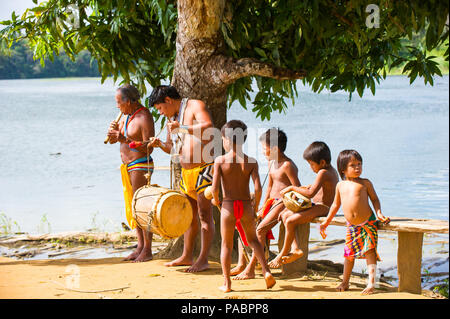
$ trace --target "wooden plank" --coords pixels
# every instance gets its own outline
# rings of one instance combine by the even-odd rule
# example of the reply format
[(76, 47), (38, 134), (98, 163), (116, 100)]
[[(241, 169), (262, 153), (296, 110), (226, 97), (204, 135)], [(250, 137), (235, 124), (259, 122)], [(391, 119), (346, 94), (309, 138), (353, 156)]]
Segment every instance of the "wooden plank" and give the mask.
[[(380, 222), (378, 229), (381, 230), (388, 230), (402, 232), (408, 232), (431, 233), (449, 233), (449, 225), (448, 221), (440, 220), (426, 219), (422, 219), (399, 217), (390, 217), (391, 221), (388, 225), (382, 225)], [(346, 226), (347, 223), (344, 216), (335, 216), (330, 225), (342, 226)], [(326, 217), (320, 217), (314, 219), (311, 223), (320, 223), (325, 221)]]
[(399, 282), (398, 292), (408, 292), (417, 294), (421, 294), (421, 265), (423, 241), (423, 233), (399, 232), (398, 233), (397, 267)]
[[(299, 244), (299, 248), (303, 251), (304, 255), (300, 258), (293, 262), (288, 264), (282, 265), (282, 271), (283, 275), (287, 275), (295, 273), (302, 273), (307, 270), (307, 266), (308, 252), (309, 248), (308, 246), (309, 242), (310, 228), (310, 223), (304, 223), (306, 224), (301, 224), (296, 227), (296, 232), (295, 236)], [(283, 223), (282, 223), (280, 224), (278, 246), (280, 252), (284, 244), (285, 228)]]

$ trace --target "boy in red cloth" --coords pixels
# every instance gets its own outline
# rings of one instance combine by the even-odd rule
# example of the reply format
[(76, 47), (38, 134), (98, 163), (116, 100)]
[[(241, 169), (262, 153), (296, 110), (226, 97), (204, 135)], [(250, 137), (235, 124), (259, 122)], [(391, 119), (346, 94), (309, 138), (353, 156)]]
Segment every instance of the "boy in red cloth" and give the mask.
[[(258, 240), (256, 235), (255, 214), (255, 208), (258, 206), (262, 193), (257, 161), (253, 158), (249, 157), (243, 153), (242, 146), (245, 141), (247, 134), (247, 126), (241, 121), (237, 120), (233, 120), (226, 123), (222, 128), (222, 134), (223, 146), (227, 154), (217, 157), (214, 162), (214, 173), (212, 185), (213, 203), (220, 207), (221, 205), (221, 235), (222, 239), (221, 254), (221, 262), (224, 279), (224, 285), (218, 288), (224, 292), (231, 292), (231, 286), (230, 272), (231, 264), (231, 254), (233, 247), (234, 228), (237, 227), (240, 235), (244, 242), (249, 244), (252, 248), (261, 266), (267, 289), (272, 288), (276, 283), (274, 278), (271, 274), (264, 255), (264, 248)], [(253, 206), (250, 194), (249, 183), (251, 177), (255, 186), (255, 201)], [(222, 184), (223, 202), (222, 206), (219, 200), (219, 188), (220, 182)]]
[[(287, 144), (287, 136), (283, 131), (277, 128), (271, 128), (261, 135), (259, 139), (262, 145), (264, 155), (269, 162), (268, 185), (263, 205), (256, 215), (261, 219), (256, 231), (259, 242), (264, 246), (267, 238), (268, 242), (267, 249), (269, 249), (271, 239), (275, 239), (271, 230), (278, 222), (279, 215), (285, 208), (280, 191), (291, 185), (296, 186), (301, 186), (298, 176), (298, 169), (294, 162), (284, 154)], [(239, 258), (238, 265), (231, 270), (231, 275), (237, 275), (233, 280), (243, 280), (255, 278), (256, 255), (254, 254), (246, 267), (245, 262), (245, 258), (243, 258), (243, 248), (239, 243)], [(295, 240), (293, 243), (294, 248), (298, 248), (298, 244)]]

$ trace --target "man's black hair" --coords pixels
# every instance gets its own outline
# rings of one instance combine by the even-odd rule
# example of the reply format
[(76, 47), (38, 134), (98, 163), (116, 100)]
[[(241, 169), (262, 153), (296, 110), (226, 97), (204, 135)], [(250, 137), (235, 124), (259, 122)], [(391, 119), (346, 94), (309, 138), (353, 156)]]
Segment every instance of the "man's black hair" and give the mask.
[(168, 85), (162, 85), (155, 87), (152, 92), (148, 99), (149, 105), (150, 108), (156, 104), (164, 103), (166, 97), (169, 97), (173, 99), (181, 99), (181, 98), (178, 92), (175, 87)]

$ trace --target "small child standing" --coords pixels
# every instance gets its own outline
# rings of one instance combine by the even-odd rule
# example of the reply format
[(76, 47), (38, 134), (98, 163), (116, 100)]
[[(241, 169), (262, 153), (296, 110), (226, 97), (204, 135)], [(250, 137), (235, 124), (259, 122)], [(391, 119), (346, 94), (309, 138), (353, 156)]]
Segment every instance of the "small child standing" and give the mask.
[(295, 191), (308, 198), (314, 203), (311, 208), (298, 212), (293, 212), (286, 208), (278, 217), (283, 220), (285, 228), (285, 237), (283, 246), (279, 253), (268, 265), (272, 268), (279, 268), (283, 264), (290, 263), (302, 257), (304, 253), (297, 245), (292, 245), (295, 239), (295, 230), (297, 225), (311, 222), (315, 217), (326, 216), (333, 201), (336, 185), (339, 180), (338, 174), (331, 164), (331, 153), (329, 148), (324, 142), (316, 141), (309, 145), (305, 150), (302, 157), (308, 162), (313, 172), (317, 174), (313, 184), (306, 186), (291, 186), (287, 187), (280, 192), (281, 196), (290, 191)]
[[(221, 208), (221, 235), (222, 239), (221, 252), (221, 263), (224, 279), (224, 285), (218, 288), (224, 292), (231, 292), (231, 286), (230, 272), (231, 264), (231, 255), (233, 247), (233, 238), (235, 227), (237, 228), (244, 243), (248, 242), (262, 267), (262, 271), (266, 284), (267, 289), (272, 288), (276, 283), (265, 260), (264, 249), (258, 240), (256, 235), (255, 214), (255, 209), (258, 205), (261, 198), (262, 190), (258, 170), (258, 165), (256, 160), (247, 156), (243, 153), (242, 146), (245, 141), (247, 134), (247, 126), (241, 121), (237, 120), (233, 120), (226, 123), (221, 129), (222, 135), (223, 146), (226, 152), (225, 155), (217, 157), (214, 162), (214, 173), (212, 185), (213, 203), (220, 207), (219, 194), (219, 185), (222, 184), (223, 204)], [(252, 178), (255, 188), (255, 202), (253, 207), (249, 187), (250, 176)]]
[(341, 205), (347, 222), (347, 231), (344, 252), (344, 261), (343, 280), (341, 284), (337, 287), (337, 291), (345, 291), (349, 289), (349, 280), (354, 264), (355, 258), (366, 258), (369, 277), (367, 286), (362, 292), (363, 295), (372, 294), (374, 291), (376, 272), (376, 263), (380, 260), (377, 250), (377, 241), (378, 237), (377, 230), (376, 218), (369, 204), (368, 199), (370, 198), (377, 216), (380, 221), (387, 224), (390, 220), (381, 213), (380, 203), (377, 195), (371, 182), (367, 179), (360, 178), (362, 171), (362, 157), (356, 150), (344, 150), (339, 155), (337, 161), (338, 171), (343, 181), (337, 183), (335, 197), (329, 213), (325, 221), (320, 224), (320, 230), (323, 234), (338, 211)]

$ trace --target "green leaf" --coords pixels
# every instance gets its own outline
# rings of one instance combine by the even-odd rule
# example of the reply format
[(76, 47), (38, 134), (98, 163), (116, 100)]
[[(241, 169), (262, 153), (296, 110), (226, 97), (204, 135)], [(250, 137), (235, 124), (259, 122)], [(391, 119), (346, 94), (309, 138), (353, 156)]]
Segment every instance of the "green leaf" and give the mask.
[(267, 56), (263, 50), (257, 47), (254, 48), (254, 49), (258, 54), (259, 55), (264, 58), (267, 59)]
[(356, 81), (356, 85), (357, 91), (360, 97), (362, 97), (363, 96), (364, 88), (365, 83), (364, 83), (363, 79), (357, 79)]
[(375, 95), (376, 89), (375, 81), (374, 81), (373, 77), (369, 77), (370, 88), (373, 95)]

